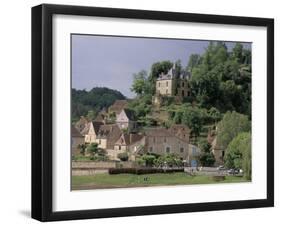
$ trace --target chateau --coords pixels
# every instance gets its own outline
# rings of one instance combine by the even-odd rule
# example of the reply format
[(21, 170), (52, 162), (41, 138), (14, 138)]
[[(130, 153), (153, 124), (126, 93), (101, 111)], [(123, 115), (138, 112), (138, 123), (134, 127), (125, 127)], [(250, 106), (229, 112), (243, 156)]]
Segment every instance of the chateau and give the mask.
[(176, 102), (181, 102), (184, 97), (187, 97), (191, 94), (189, 85), (188, 81), (190, 77), (190, 74), (186, 72), (182, 72), (178, 73), (176, 70), (175, 63), (172, 68), (166, 73), (160, 73), (156, 81), (156, 91), (152, 101), (155, 105), (161, 105), (163, 97), (167, 96), (168, 97), (174, 97)]

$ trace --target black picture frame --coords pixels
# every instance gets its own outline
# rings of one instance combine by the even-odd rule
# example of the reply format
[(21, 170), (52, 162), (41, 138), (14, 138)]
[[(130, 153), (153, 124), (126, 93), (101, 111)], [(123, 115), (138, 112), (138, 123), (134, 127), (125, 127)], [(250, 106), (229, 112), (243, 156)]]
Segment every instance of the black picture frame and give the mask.
[[(201, 211), (222, 210), (250, 208), (265, 207), (270, 207), (274, 206), (274, 19), (230, 16), (209, 15), (183, 13), (110, 8), (106, 8), (75, 6), (57, 5), (43, 4), (32, 8), (32, 218), (42, 221), (50, 221), (97, 218), (117, 217), (141, 215), (160, 214)], [(267, 198), (254, 200), (217, 202), (186, 204), (176, 204), (153, 206), (85, 210), (79, 210), (56, 212), (52, 210), (52, 111), (52, 100), (53, 96), (52, 91), (52, 18), (54, 14), (74, 15), (137, 19), (206, 23), (230, 25), (242, 25), (263, 27), (267, 27), (267, 140)]]

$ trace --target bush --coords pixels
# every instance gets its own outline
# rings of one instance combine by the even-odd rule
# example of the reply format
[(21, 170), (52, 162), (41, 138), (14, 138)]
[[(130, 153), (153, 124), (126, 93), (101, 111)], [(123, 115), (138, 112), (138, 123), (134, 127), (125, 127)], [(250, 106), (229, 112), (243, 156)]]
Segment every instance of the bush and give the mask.
[(153, 168), (110, 168), (109, 170), (109, 174), (135, 174), (139, 175), (146, 174), (163, 173), (169, 173), (180, 172), (184, 172), (184, 170), (183, 168), (171, 169)]
[(136, 168), (109, 168), (109, 174), (136, 174)]
[(122, 161), (128, 161), (128, 159), (129, 157), (127, 152), (122, 152), (124, 153), (120, 153), (116, 156)]

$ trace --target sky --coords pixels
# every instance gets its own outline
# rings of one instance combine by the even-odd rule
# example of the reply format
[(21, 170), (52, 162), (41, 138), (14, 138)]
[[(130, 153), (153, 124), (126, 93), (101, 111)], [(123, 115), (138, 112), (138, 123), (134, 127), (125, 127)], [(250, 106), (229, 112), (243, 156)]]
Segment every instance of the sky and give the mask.
[[(210, 41), (190, 40), (162, 39), (154, 38), (142, 38), (128, 37), (106, 36), (84, 35), (72, 35), (72, 88), (83, 90), (89, 90), (95, 87), (106, 87), (120, 91), (124, 95), (129, 98), (136, 96), (130, 89), (133, 79), (133, 74), (145, 70), (149, 72), (151, 65), (156, 62), (166, 60), (173, 62), (180, 59), (183, 67), (187, 65), (190, 54), (203, 54)], [(236, 44), (232, 42), (226, 42), (227, 47), (230, 49)], [(250, 48), (251, 43), (242, 43), (246, 48)]]

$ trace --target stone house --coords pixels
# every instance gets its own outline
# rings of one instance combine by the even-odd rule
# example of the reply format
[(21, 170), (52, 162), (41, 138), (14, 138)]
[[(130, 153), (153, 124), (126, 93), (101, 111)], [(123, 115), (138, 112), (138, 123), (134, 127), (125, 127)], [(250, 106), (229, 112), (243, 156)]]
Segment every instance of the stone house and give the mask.
[(121, 130), (126, 129), (131, 132), (131, 131), (135, 131), (137, 128), (137, 124), (135, 115), (133, 111), (129, 109), (124, 109), (118, 114), (117, 115), (116, 120), (116, 124), (118, 125)]
[(135, 161), (135, 158), (141, 148), (145, 146), (145, 139), (144, 135), (140, 134), (133, 134), (135, 133), (125, 134), (123, 133), (117, 141), (114, 146), (114, 149), (116, 156), (120, 153), (125, 152), (127, 152), (129, 156), (129, 160), (131, 161)]
[(186, 126), (182, 124), (176, 124), (172, 125), (169, 129), (170, 132), (181, 139), (186, 141), (188, 144), (190, 141), (190, 136), (191, 130)]
[(96, 143), (98, 143), (98, 147), (104, 149), (114, 149), (114, 146), (116, 142), (120, 137), (122, 133), (122, 132), (118, 125), (116, 124), (108, 124), (106, 125), (101, 125), (98, 131), (98, 133), (96, 137)]
[(75, 124), (75, 128), (81, 133), (85, 128), (90, 121), (89, 119), (83, 116), (81, 116), (79, 120), (79, 122), (78, 120)]
[(165, 128), (155, 127), (157, 128), (147, 128), (145, 131), (146, 141), (145, 141), (147, 153), (154, 153), (160, 155), (168, 154), (172, 153), (177, 154), (180, 158), (185, 159), (187, 159), (188, 155), (189, 148), (189, 144), (187, 140), (183, 140), (170, 130)]
[(107, 118), (107, 114), (104, 110), (100, 112), (99, 112), (97, 116), (94, 121), (101, 122), (104, 124), (106, 124)]
[(80, 153), (79, 145), (80, 145), (84, 144), (84, 136), (80, 133), (79, 132), (75, 127), (75, 126), (72, 125), (71, 128), (71, 150), (72, 156), (79, 155)]
[(87, 124), (87, 125), (81, 133), (85, 136), (85, 143), (97, 143), (97, 140), (96, 140), (99, 130), (102, 125), (104, 125), (104, 123), (102, 122), (96, 121), (92, 121)]
[(154, 104), (161, 104), (162, 100), (161, 96), (166, 96), (175, 97), (177, 101), (181, 101), (184, 97), (190, 96), (191, 92), (189, 87), (188, 80), (190, 76), (189, 73), (183, 72), (181, 74), (177, 74), (176, 69), (174, 64), (172, 68), (166, 73), (161, 73), (158, 77), (156, 81), (156, 90), (155, 95), (152, 100)]

